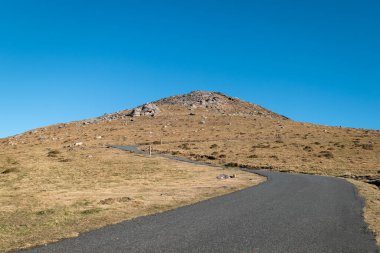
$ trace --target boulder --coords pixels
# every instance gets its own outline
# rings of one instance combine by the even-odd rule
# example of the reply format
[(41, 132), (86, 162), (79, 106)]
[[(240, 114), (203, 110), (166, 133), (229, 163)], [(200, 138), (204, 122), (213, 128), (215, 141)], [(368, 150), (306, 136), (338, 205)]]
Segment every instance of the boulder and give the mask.
[(230, 176), (225, 174), (221, 174), (216, 177), (218, 179), (223, 179), (221, 180), (225, 179), (229, 179), (230, 177)]
[(161, 111), (160, 110), (156, 105), (152, 103), (148, 103), (134, 109), (133, 110), (133, 111), (128, 115), (133, 117), (146, 116), (154, 116), (158, 115)]

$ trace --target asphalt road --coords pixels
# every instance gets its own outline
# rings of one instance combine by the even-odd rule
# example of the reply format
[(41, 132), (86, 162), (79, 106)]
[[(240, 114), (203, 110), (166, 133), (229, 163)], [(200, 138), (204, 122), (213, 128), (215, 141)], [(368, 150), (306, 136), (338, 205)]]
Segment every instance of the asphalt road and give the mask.
[(362, 217), (362, 211), (363, 201), (358, 196), (354, 187), (344, 180), (336, 178), (297, 174), (280, 173), (260, 170), (254, 172), (268, 177), (268, 181), (260, 185), (227, 195), (159, 214), (135, 219), (82, 234), (76, 238), (68, 239), (52, 244), (32, 249), (26, 252), (187, 252), (252, 252), (289, 253), (293, 252), (342, 253), (379, 252), (373, 236), (369, 233)]

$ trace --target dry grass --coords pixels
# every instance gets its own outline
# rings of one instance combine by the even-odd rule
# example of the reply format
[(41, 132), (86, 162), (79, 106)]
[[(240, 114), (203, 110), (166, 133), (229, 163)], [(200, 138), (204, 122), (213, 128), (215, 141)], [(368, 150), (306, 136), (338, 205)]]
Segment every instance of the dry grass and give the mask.
[(370, 229), (374, 232), (376, 239), (378, 245), (380, 245), (380, 199), (379, 190), (376, 186), (365, 183), (360, 181), (349, 179), (350, 182), (356, 186), (359, 190), (359, 194), (365, 198), (364, 218), (367, 223)]
[[(57, 240), (66, 237), (76, 236), (78, 233), (139, 216), (146, 215), (197, 202), (212, 197), (238, 190), (262, 182), (262, 178), (250, 173), (245, 173), (234, 169), (220, 170), (204, 166), (197, 166), (161, 158), (150, 158), (136, 155), (121, 151), (98, 147), (65, 149), (61, 148), (48, 149), (43, 147), (36, 147), (29, 149), (18, 148), (0, 151), (0, 252), (22, 247), (27, 247)], [(216, 176), (221, 173), (236, 174), (237, 178), (226, 180), (217, 180)]]
[[(203, 181), (192, 173), (198, 173), (194, 166), (184, 166), (186, 173), (181, 170), (169, 173), (165, 172), (164, 166), (160, 159), (148, 159), (108, 150), (105, 155), (103, 147), (107, 144), (123, 145), (134, 144), (153, 144), (153, 150), (217, 164), (244, 165), (257, 168), (261, 167), (284, 171), (346, 177), (356, 179), (365, 178), (380, 179), (380, 131), (332, 127), (295, 122), (278, 118), (222, 113), (216, 114), (204, 108), (193, 109), (190, 116), (188, 109), (180, 106), (160, 105), (162, 112), (158, 117), (135, 117), (132, 122), (129, 117), (108, 121), (86, 124), (80, 122), (51, 126), (11, 138), (0, 140), (0, 145), (2, 152), (0, 170), (9, 170), (0, 175), (1, 184), (6, 186), (7, 192), (0, 195), (0, 201), (9, 204), (1, 205), (16, 217), (21, 209), (16, 206), (35, 207), (36, 211), (48, 214), (33, 216), (34, 226), (39, 227), (41, 217), (62, 217), (64, 226), (70, 231), (61, 230), (65, 236), (82, 228), (89, 229), (126, 218), (166, 209), (181, 204), (197, 201), (213, 194), (220, 194), (249, 185), (252, 181), (230, 188), (211, 188), (214, 184), (215, 171), (211, 169), (208, 178), (213, 181)], [(156, 197), (160, 199), (167, 195), (168, 202), (157, 208), (149, 207), (150, 199), (139, 199), (138, 194), (130, 189), (126, 190), (129, 182), (139, 177), (141, 170), (149, 175), (150, 168), (156, 168), (153, 174), (158, 173), (163, 176), (139, 179), (150, 183), (139, 183), (140, 196), (157, 192), (171, 192), (172, 196), (164, 194)], [(371, 186), (373, 191), (360, 191), (367, 200), (366, 219), (372, 229), (379, 233), (379, 227), (374, 223), (378, 218), (378, 212), (371, 212), (367, 210), (379, 210), (379, 201), (369, 201), (375, 195), (379, 196), (379, 190)], [(12, 224), (20, 230), (20, 234), (29, 234), (23, 242), (36, 241), (30, 233), (30, 228), (24, 225), (21, 217), (19, 221), (12, 221), (8, 226)], [(192, 184), (172, 185), (180, 177), (186, 175), (186, 182), (203, 183), (199, 188)], [(135, 206), (131, 212), (127, 214), (120, 211), (126, 206)], [(74, 192), (67, 186), (66, 179), (78, 188)], [(172, 190), (157, 188), (162, 182), (170, 186)], [(60, 238), (58, 230), (51, 233), (55, 239)], [(50, 213), (53, 203), (60, 211)], [(60, 196), (45, 203), (47, 196)], [(199, 193), (190, 187), (203, 191), (199, 198), (195, 198)], [(133, 199), (126, 202), (119, 201), (126, 197)], [(99, 200), (113, 205), (99, 205)], [(69, 201), (75, 197), (84, 201)], [(79, 217), (85, 217), (79, 222), (73, 222)], [(4, 229), (0, 226), (0, 233), (7, 234)], [(112, 159), (103, 157), (112, 153)], [(11, 205), (17, 198), (20, 203)], [(43, 167), (47, 158), (49, 166)], [(52, 230), (56, 229), (56, 225), (50, 225)], [(156, 182), (157, 187), (152, 187), (152, 182)], [(75, 146), (79, 141), (84, 144)], [(116, 214), (114, 218), (109, 210)], [(110, 216), (109, 220), (103, 218)]]
[[(337, 128), (296, 122), (284, 120), (259, 119), (255, 117), (221, 115), (217, 116), (200, 111), (197, 115), (190, 117), (185, 114), (175, 118), (163, 116), (159, 121), (167, 127), (162, 130), (155, 125), (147, 123), (154, 119), (139, 119), (131, 124), (144, 128), (145, 132), (152, 132), (151, 137), (146, 135), (146, 141), (163, 139), (164, 145), (154, 145), (155, 149), (163, 151), (173, 152), (189, 157), (206, 158), (211, 156), (217, 158), (213, 161), (221, 164), (230, 163), (244, 164), (253, 167), (272, 167), (273, 169), (336, 176), (366, 176), (379, 177), (380, 131), (341, 128)], [(198, 124), (205, 117), (206, 124)], [(137, 130), (134, 135), (144, 137)], [(137, 141), (132, 137), (132, 142)]]

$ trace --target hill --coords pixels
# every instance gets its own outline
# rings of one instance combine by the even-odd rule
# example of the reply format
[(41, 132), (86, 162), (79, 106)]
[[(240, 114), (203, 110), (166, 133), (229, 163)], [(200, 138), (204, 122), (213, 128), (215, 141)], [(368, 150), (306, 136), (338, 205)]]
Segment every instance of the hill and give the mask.
[[(188, 94), (174, 96), (145, 104), (138, 107), (104, 115), (96, 118), (45, 127), (0, 140), (1, 151), (0, 156), (0, 199), (3, 213), (2, 221), (11, 224), (4, 229), (19, 234), (24, 234), (32, 228), (22, 226), (26, 218), (36, 221), (45, 217), (49, 226), (60, 224), (66, 228), (70, 224), (83, 224), (75, 230), (68, 230), (65, 235), (93, 227), (88, 225), (89, 220), (101, 227), (111, 211), (117, 214), (106, 222), (113, 222), (138, 215), (159, 211), (245, 187), (261, 180), (243, 174), (239, 175), (241, 182), (230, 181), (215, 188), (215, 172), (170, 163), (172, 170), (161, 159), (140, 157), (107, 148), (107, 144), (122, 145), (139, 145), (146, 150), (150, 144), (155, 151), (228, 166), (255, 168), (343, 177), (349, 179), (358, 186), (367, 200), (365, 212), (366, 220), (374, 231), (379, 231), (380, 196), (378, 187), (380, 178), (380, 131), (326, 126), (297, 122), (257, 105), (216, 92), (196, 91)], [(33, 209), (33, 215), (23, 216), (17, 212), (17, 205)], [(131, 187), (131, 183), (141, 186), (138, 191), (151, 193), (146, 196)], [(122, 211), (125, 205), (132, 206), (128, 214)], [(162, 206), (156, 203), (163, 198), (167, 200)], [(55, 209), (50, 206), (54, 204), (61, 207)], [(57, 230), (54, 238), (60, 238)], [(51, 201), (58, 196), (59, 201)], [(177, 196), (180, 201), (173, 201)], [(40, 230), (47, 228), (41, 225)]]
[[(379, 161), (380, 147), (379, 143), (380, 131), (375, 130), (333, 127), (293, 121), (284, 116), (277, 114), (258, 105), (247, 102), (215, 92), (196, 91), (188, 94), (174, 96), (145, 104), (135, 108), (105, 115), (92, 119), (44, 128), (3, 140), (3, 144), (26, 142), (36, 142), (36, 146), (45, 143), (59, 143), (59, 138), (69, 145), (64, 148), (71, 149), (74, 142), (83, 142), (86, 149), (94, 145), (117, 144), (153, 144), (155, 150), (172, 153), (196, 159), (202, 159), (221, 164), (227, 164), (236, 163), (257, 168), (268, 168), (282, 171), (297, 172), (353, 178), (377, 184), (379, 179)], [(103, 139), (94, 139), (100, 135)]]

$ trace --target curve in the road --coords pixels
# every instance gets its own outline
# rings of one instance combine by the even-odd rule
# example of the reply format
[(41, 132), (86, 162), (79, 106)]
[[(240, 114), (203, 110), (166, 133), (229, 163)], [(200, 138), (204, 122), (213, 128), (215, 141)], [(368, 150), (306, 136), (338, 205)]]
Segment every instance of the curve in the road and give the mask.
[[(351, 184), (344, 180), (336, 178), (299, 174), (291, 174), (261, 170), (252, 172), (268, 177), (267, 182), (244, 190), (159, 214), (139, 218), (127, 221), (82, 234), (78, 237), (64, 240), (53, 244), (28, 250), (26, 252), (250, 252), (264, 253), (286, 252), (345, 253), (378, 252), (374, 237), (368, 230), (362, 216), (363, 201), (358, 196), (355, 188)], [(142, 152), (134, 147), (117, 147), (134, 152)], [(176, 160), (189, 161), (180, 157)]]

